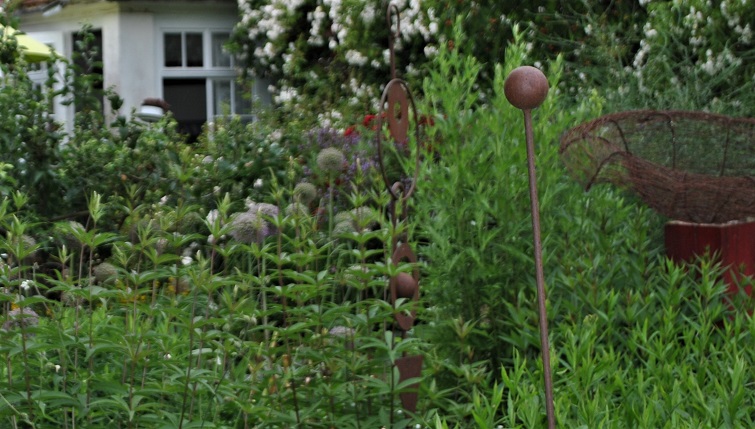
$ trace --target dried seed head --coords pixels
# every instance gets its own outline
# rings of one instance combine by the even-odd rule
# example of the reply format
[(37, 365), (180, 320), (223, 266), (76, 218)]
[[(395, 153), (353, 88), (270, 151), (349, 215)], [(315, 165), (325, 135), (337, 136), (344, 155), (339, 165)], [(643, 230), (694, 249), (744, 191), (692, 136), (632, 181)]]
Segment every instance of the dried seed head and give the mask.
[(104, 284), (109, 283), (116, 279), (118, 273), (117, 268), (113, 265), (107, 262), (104, 262), (99, 264), (93, 268), (93, 273), (96, 280), (99, 284)]
[(9, 330), (17, 328), (35, 326), (39, 323), (39, 316), (35, 311), (28, 307), (14, 308), (7, 315), (7, 319), (2, 328), (5, 330)]
[(321, 150), (317, 157), (317, 164), (321, 171), (328, 174), (335, 173), (339, 173), (343, 171), (346, 160), (344, 154), (338, 149), (330, 147)]
[(286, 207), (285, 212), (287, 216), (300, 217), (304, 217), (308, 215), (308, 211), (307, 206), (300, 202), (294, 202)]
[(293, 193), (294, 197), (294, 200), (303, 204), (309, 204), (315, 200), (317, 196), (317, 191), (316, 187), (312, 184), (307, 182), (301, 182), (295, 186)]
[(347, 221), (348, 222), (341, 222), (336, 224), (333, 229), (333, 235), (338, 236), (344, 234), (352, 233), (356, 231), (352, 223)]
[(255, 243), (262, 243), (266, 237), (270, 235), (270, 229), (268, 223), (254, 212), (248, 211), (235, 216), (231, 222), (231, 228), (230, 235), (237, 241), (248, 244)]

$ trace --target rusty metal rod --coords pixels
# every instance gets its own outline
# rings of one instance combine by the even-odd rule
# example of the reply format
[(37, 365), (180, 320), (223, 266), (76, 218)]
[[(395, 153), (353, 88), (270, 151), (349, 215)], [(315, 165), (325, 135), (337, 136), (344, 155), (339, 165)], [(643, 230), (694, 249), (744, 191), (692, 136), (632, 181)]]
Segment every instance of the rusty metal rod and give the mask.
[(529, 180), (529, 185), (531, 204), (531, 213), (533, 233), (534, 251), (536, 270), (537, 297), (538, 303), (541, 350), (544, 375), (546, 407), (549, 429), (555, 429), (554, 399), (550, 358), (550, 352), (547, 315), (545, 286), (543, 266), (538, 194), (536, 180), (536, 172), (531, 109), (524, 109), (524, 114)]
[(540, 337), (545, 389), (546, 411), (549, 429), (555, 429), (555, 419), (552, 376), (550, 361), (550, 351), (547, 319), (546, 296), (543, 269), (538, 193), (537, 192), (534, 142), (531, 111), (542, 103), (547, 97), (549, 86), (547, 79), (541, 71), (531, 66), (521, 66), (511, 72), (504, 83), (504, 92), (506, 97), (511, 104), (523, 111), (524, 117), (528, 167), (535, 260)]

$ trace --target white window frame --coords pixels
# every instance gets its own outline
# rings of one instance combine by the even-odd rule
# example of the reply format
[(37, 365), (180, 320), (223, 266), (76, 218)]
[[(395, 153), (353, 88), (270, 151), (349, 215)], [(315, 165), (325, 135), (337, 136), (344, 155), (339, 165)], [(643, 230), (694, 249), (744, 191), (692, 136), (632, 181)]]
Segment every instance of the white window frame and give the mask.
[[(158, 56), (160, 89), (162, 98), (164, 95), (164, 87), (163, 83), (165, 79), (204, 79), (206, 83), (206, 117), (208, 121), (220, 116), (226, 116), (221, 112), (215, 112), (215, 103), (214, 82), (218, 80), (231, 81), (231, 97), (232, 103), (230, 107), (233, 116), (236, 110), (235, 102), (238, 74), (231, 56), (231, 67), (213, 67), (213, 55), (212, 36), (219, 33), (231, 35), (232, 29), (218, 26), (161, 26), (158, 32), (157, 50)], [(179, 67), (166, 67), (165, 62), (165, 35), (172, 33), (202, 33), (203, 67), (188, 67), (183, 65)], [(183, 63), (185, 64), (185, 52), (182, 52)]]

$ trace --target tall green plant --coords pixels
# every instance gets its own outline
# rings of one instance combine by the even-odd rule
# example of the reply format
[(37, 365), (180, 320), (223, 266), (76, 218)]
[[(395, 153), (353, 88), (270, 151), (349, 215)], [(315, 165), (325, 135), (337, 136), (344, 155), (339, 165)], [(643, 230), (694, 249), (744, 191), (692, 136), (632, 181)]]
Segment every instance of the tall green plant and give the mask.
[[(424, 84), (427, 107), (437, 119), (434, 127), (427, 128), (428, 137), (436, 151), (435, 160), (424, 163), (422, 182), (415, 204), (418, 218), (419, 232), (428, 242), (420, 251), (428, 260), (427, 276), (423, 284), (431, 305), (446, 317), (440, 336), (454, 340), (461, 353), (456, 357), (463, 362), (487, 361), (492, 369), (511, 358), (513, 347), (526, 350), (537, 346), (536, 317), (528, 308), (534, 308), (532, 247), (522, 113), (509, 105), (503, 94), (503, 81), (509, 71), (527, 61), (525, 43), (522, 34), (517, 32), (515, 43), (508, 47), (505, 64), (497, 66), (493, 84), (495, 96), (483, 105), (476, 90), (480, 65), (459, 49), (443, 49)], [(552, 265), (556, 242), (551, 239), (558, 233), (547, 228), (552, 225), (551, 214), (579, 191), (566, 183), (557, 157), (556, 140), (562, 130), (592, 114), (597, 105), (588, 105), (567, 112), (559, 110), (554, 89), (544, 104), (535, 111), (535, 138), (537, 142), (538, 177), (541, 194), (547, 265)], [(550, 86), (556, 89), (562, 65), (554, 61), (548, 71)]]

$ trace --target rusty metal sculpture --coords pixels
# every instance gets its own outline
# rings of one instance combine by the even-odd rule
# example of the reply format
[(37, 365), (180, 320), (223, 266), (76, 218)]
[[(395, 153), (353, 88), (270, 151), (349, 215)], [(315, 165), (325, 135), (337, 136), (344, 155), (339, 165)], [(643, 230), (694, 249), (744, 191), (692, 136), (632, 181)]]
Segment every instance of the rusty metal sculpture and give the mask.
[[(406, 203), (415, 191), (419, 171), (420, 151), (415, 149), (415, 164), (414, 175), (407, 187), (402, 181), (391, 183), (386, 170), (383, 149), (383, 121), (387, 122), (390, 137), (396, 143), (408, 146), (409, 140), (410, 118), (417, 118), (417, 112), (412, 94), (407, 83), (397, 77), (396, 72), (394, 42), (400, 35), (400, 20), (398, 8), (393, 4), (389, 4), (387, 11), (387, 23), (391, 31), (389, 39), (389, 47), (391, 67), (391, 79), (385, 87), (381, 99), (377, 130), (377, 144), (378, 164), (391, 199), (389, 214), (394, 232), (401, 221), (405, 221), (407, 216)], [(419, 299), (419, 270), (415, 267), (411, 273), (400, 273), (390, 279), (386, 298), (395, 306), (397, 301), (404, 299), (410, 300), (414, 306)], [(407, 241), (406, 233), (393, 236), (391, 245), (392, 255), (390, 262), (395, 265), (402, 263), (417, 263), (417, 258)], [(395, 364), (399, 372), (399, 383), (420, 376), (423, 362), (423, 355), (405, 356), (397, 359)], [(403, 338), (413, 326), (416, 316), (416, 307), (412, 307), (408, 314), (399, 312), (395, 314), (396, 325)], [(408, 391), (399, 394), (404, 409), (410, 412), (416, 411), (418, 396), (418, 384), (414, 384)], [(415, 125), (415, 143), (419, 141), (419, 128)], [(396, 31), (392, 31), (394, 15)]]
[(555, 428), (555, 422), (552, 379), (550, 361), (550, 351), (548, 335), (546, 296), (543, 267), (538, 196), (537, 192), (534, 149), (531, 110), (539, 106), (545, 100), (549, 89), (547, 80), (540, 70), (529, 66), (523, 66), (511, 71), (504, 84), (504, 93), (508, 101), (517, 108), (523, 110), (524, 116), (531, 204), (531, 212), (535, 255), (536, 277), (542, 359), (544, 374), (545, 393), (548, 428)]
[(589, 189), (595, 183), (608, 182), (631, 189), (651, 208), (674, 220), (696, 223), (723, 223), (755, 217), (755, 159), (752, 155), (755, 151), (755, 119), (735, 118), (701, 112), (644, 110), (610, 114), (570, 129), (561, 138), (561, 156), (571, 173)]

